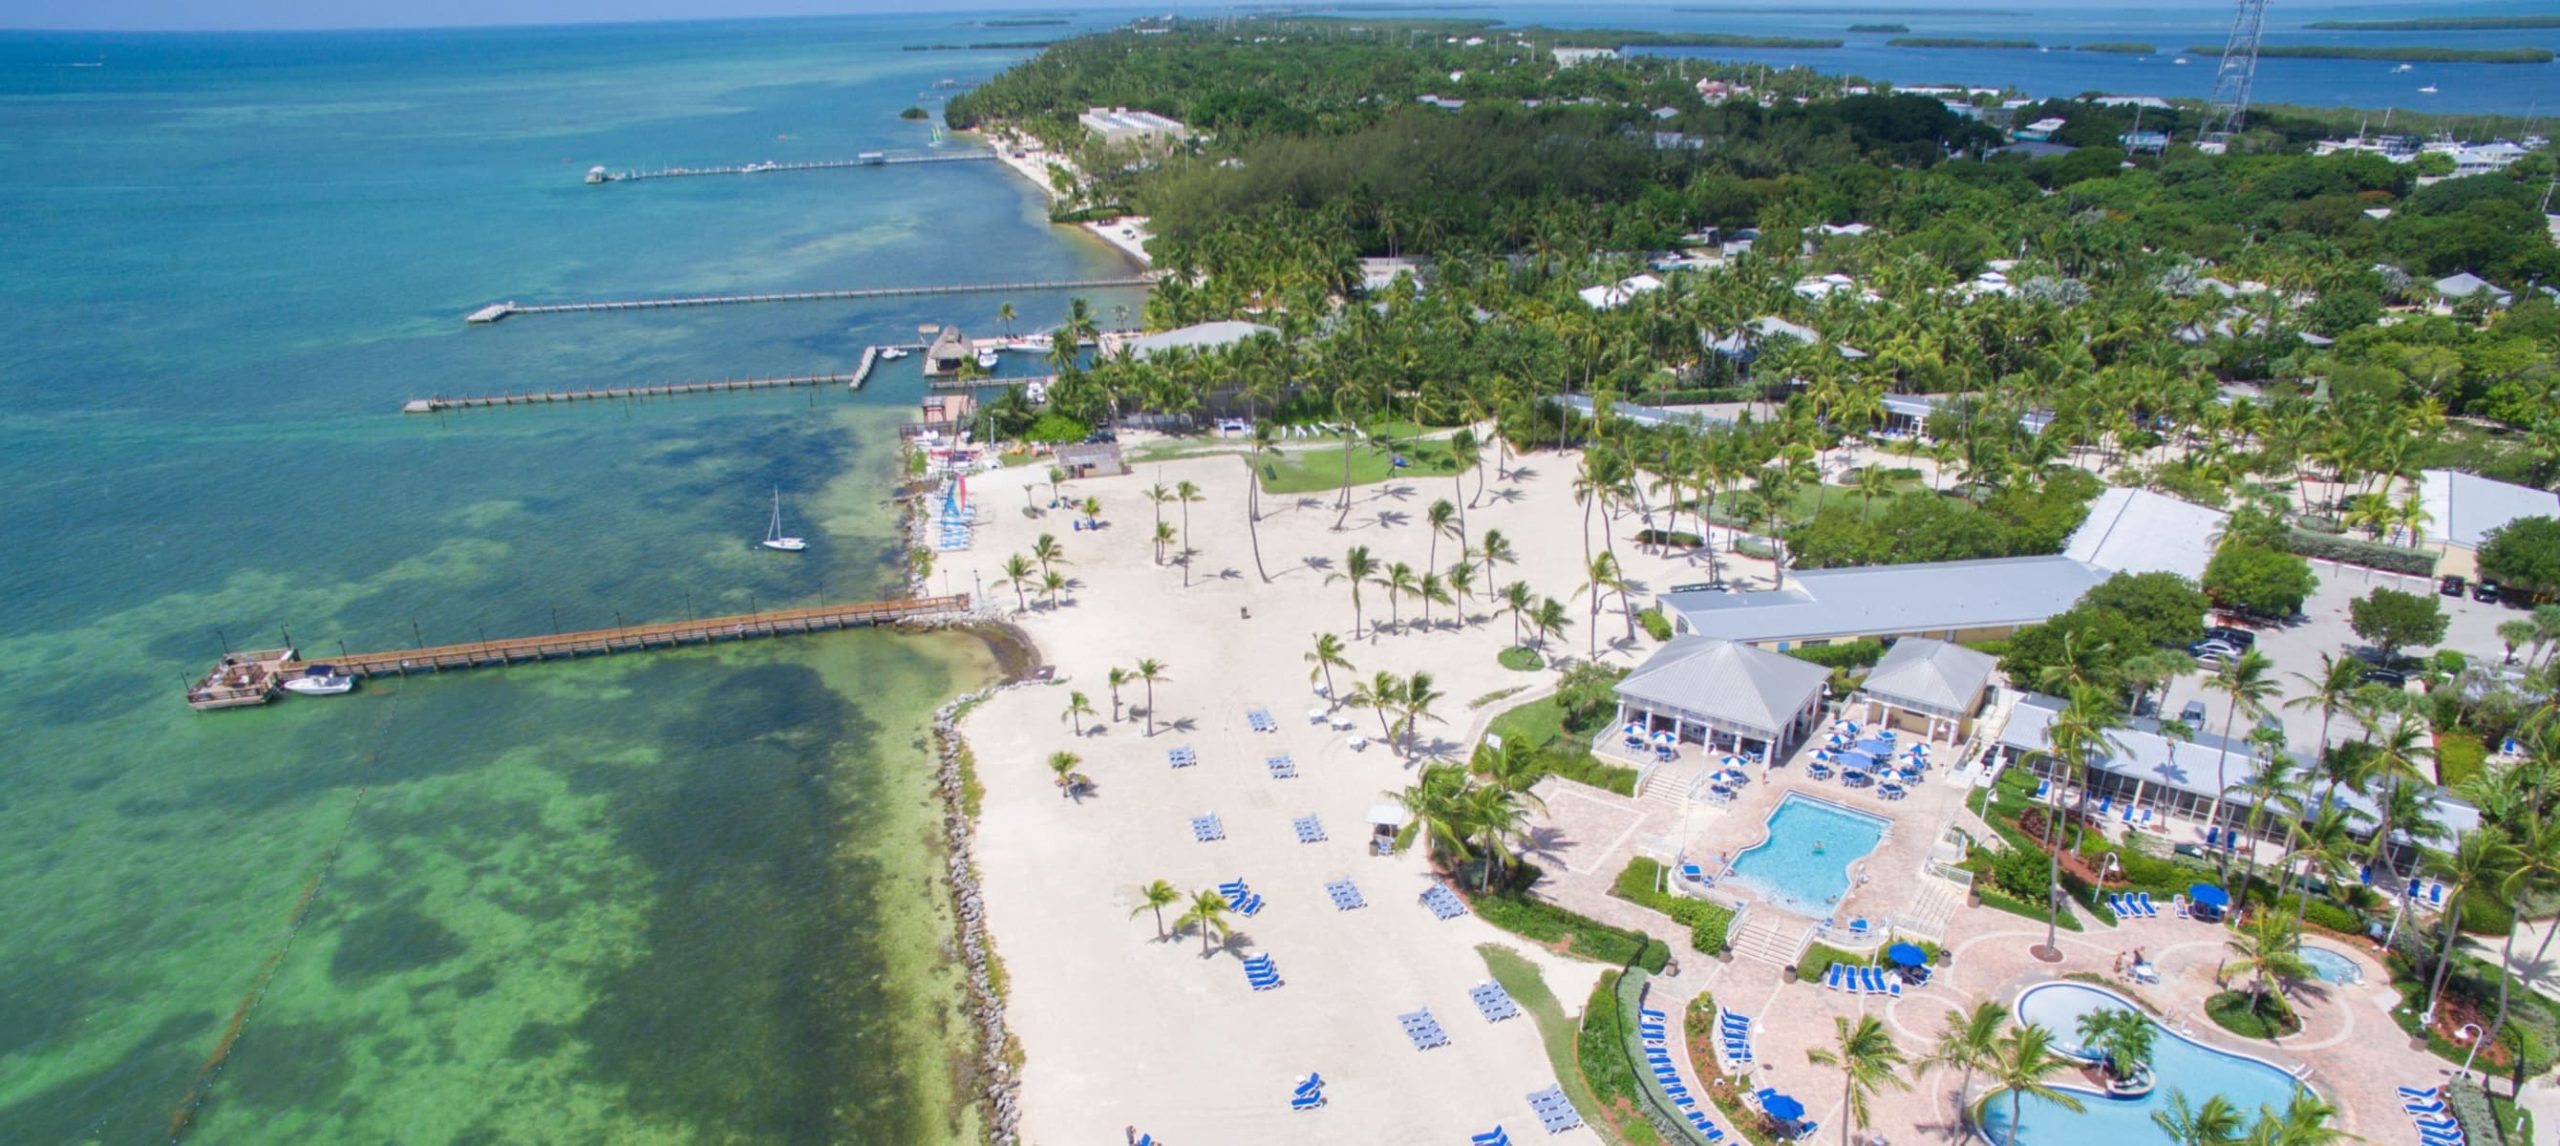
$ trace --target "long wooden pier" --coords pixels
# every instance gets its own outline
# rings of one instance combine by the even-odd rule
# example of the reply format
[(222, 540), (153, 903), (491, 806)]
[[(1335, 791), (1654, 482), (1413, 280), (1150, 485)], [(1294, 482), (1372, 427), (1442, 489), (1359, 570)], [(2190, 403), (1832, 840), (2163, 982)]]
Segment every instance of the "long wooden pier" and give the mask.
[[(262, 704), (274, 697), (281, 682), (302, 676), (315, 664), (326, 664), (342, 675), (371, 678), (543, 662), (547, 660), (668, 649), (684, 646), (812, 633), (958, 615), (970, 609), (970, 594), (816, 606), (719, 617), (347, 655), (319, 660), (299, 659), (291, 649), (258, 654), (262, 671), (232, 694), (212, 699), (206, 690), (213, 677), (191, 688), (190, 701), (200, 708), (236, 707)], [(237, 666), (217, 666), (216, 674), (245, 672)]]
[(867, 351), (863, 362), (854, 372), (778, 377), (730, 379), (583, 389), (571, 391), (546, 391), (466, 396), (431, 396), (407, 401), (402, 408), (405, 414), (434, 414), (452, 410), (636, 398), (667, 397), (696, 394), (842, 384), (857, 390), (866, 379), (874, 362), (874, 352)]
[(493, 323), (514, 315), (590, 313), (779, 302), (841, 301), (868, 299), (998, 293), (1022, 293), (1152, 287), (1156, 281), (1155, 274), (1109, 278), (974, 284), (956, 284), (807, 291), (525, 305), (510, 301), (485, 306), (467, 316), (467, 322), (479, 324)]
[(961, 391), (1035, 385), (1046, 387), (1056, 383), (1058, 377), (1052, 373), (1032, 376), (998, 376), (988, 375), (965, 379), (950, 377), (934, 378), (929, 384), (929, 389), (937, 391)]
[(918, 153), (896, 152), (866, 153), (854, 159), (794, 162), (768, 162), (706, 167), (676, 167), (618, 172), (590, 171), (586, 181), (592, 185), (699, 176), (818, 171), (920, 164), (993, 161), (1000, 157), (993, 151), (977, 150), (951, 153)]

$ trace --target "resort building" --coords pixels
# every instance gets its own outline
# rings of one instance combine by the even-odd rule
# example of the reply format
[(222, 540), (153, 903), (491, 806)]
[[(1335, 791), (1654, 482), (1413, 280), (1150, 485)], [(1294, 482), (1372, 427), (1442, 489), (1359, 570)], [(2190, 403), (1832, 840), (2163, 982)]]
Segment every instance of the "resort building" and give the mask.
[[(1732, 419), (1708, 413), (1700, 409), (1674, 409), (1618, 401), (1610, 403), (1610, 417), (1648, 428), (1668, 426), (1697, 431), (1712, 427), (1732, 424)], [(1567, 394), (1553, 397), (1550, 401), (1586, 419), (1593, 417), (1594, 401), (1587, 395)]]
[(2530, 517), (2560, 517), (2560, 498), (2551, 491), (2496, 481), (2465, 472), (2442, 469), (2422, 471), (2418, 484), (2421, 507), (2427, 516), (2432, 547), (2443, 555), (2437, 566), (2440, 573), (2471, 576), (2477, 573), (2476, 553), (2491, 532), (2518, 519)]
[(1064, 473), (1070, 481), (1101, 477), (1123, 476), (1130, 472), (1116, 441), (1072, 443), (1056, 447), (1052, 457), (1053, 465)]
[(1871, 723), (1958, 745), (1971, 734), (1973, 721), (1981, 709), (1998, 664), (1995, 657), (1963, 646), (1928, 637), (1899, 640), (1870, 671), (1851, 703), (1866, 703)]
[(1657, 602), (1676, 630), (1779, 650), (1857, 640), (1931, 637), (1956, 643), (1999, 638), (2070, 608), (2084, 592), (2105, 579), (2109, 571), (2067, 556), (2047, 556), (1790, 571), (1782, 589), (1748, 592), (1706, 590), (1674, 591), (1658, 595)]
[[(2162, 736), (2158, 719), (2144, 717), (2107, 733), (2092, 752), (2087, 775), (2087, 808), (2102, 817), (2156, 828), (2162, 817), (2175, 816), (2200, 822), (2212, 814), (2222, 827), (2245, 827), (2250, 803), (2244, 798), (2222, 794), (2253, 779), (2261, 766), (2259, 756), (2243, 738), (2224, 739), (2220, 729), (2197, 729), (2191, 739)], [(2052, 758), (2048, 730), (2068, 702), (2050, 695), (2029, 694), (2015, 706), (1992, 751), (2005, 754), (2006, 761), (2074, 785), (2080, 777), (2061, 775)], [(2455, 833), (2477, 830), (2480, 813), (2470, 805), (2439, 791), (2429, 809), (2428, 818)], [(2377, 821), (2375, 805), (2366, 797), (2341, 789), (2333, 799), (2366, 813), (2367, 818), (2352, 830), (2368, 835)], [(2285, 829), (2280, 816), (2264, 817), (2259, 831), (2268, 838), (2281, 838)]]
[(2491, 306), (2503, 308), (2512, 302), (2512, 293), (2468, 272), (2463, 272), (2434, 281), (2432, 285), (2434, 292), (2448, 304), (2459, 303), (2481, 295)]
[(1585, 288), (1578, 292), (1585, 304), (1595, 309), (1612, 309), (1625, 303), (1640, 295), (1659, 290), (1665, 285), (1662, 279), (1649, 274), (1640, 274), (1613, 284)]
[(1604, 747), (1622, 734), (1624, 724), (1635, 723), (1647, 737), (1667, 733), (1673, 742), (1739, 749), (1765, 746), (1774, 753), (1785, 753), (1818, 723), (1829, 669), (1816, 664), (1731, 641), (1692, 636), (1673, 639), (1615, 686), (1619, 716), (1600, 736)]
[(1109, 341), (1101, 348), (1106, 358), (1123, 347), (1133, 359), (1142, 361), (1154, 354), (1177, 350), (1195, 353), (1206, 353), (1222, 349), (1261, 335), (1278, 336), (1279, 330), (1270, 326), (1235, 320), (1222, 320), (1195, 324), (1166, 331)]
[(2131, 573), (2170, 572), (2200, 582), (2229, 516), (2224, 512), (2151, 491), (2110, 486), (2091, 503), (2087, 518), (2066, 543), (2063, 555), (2110, 571)]
[(1552, 49), (1553, 58), (1559, 67), (1570, 67), (1594, 61), (1612, 61), (1620, 58), (1619, 52), (1615, 48), (1597, 47), (1571, 47), (1559, 46)]
[(1119, 107), (1108, 108), (1094, 107), (1078, 116), (1081, 125), (1106, 144), (1139, 143), (1158, 139), (1167, 143), (1178, 142), (1188, 134), (1186, 126), (1180, 122), (1156, 113)]

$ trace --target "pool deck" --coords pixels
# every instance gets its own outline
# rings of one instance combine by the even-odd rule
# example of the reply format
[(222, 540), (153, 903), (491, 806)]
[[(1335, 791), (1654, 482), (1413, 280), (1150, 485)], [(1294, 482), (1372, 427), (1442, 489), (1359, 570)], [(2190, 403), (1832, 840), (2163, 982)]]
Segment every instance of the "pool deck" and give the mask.
[[(1926, 1055), (1949, 1011), (1988, 999), (2009, 1005), (2028, 987), (2074, 973), (2100, 976), (2110, 988), (2144, 1002), (2169, 1027), (2212, 1048), (2259, 1057), (2289, 1071), (2310, 1067), (2309, 1081), (2341, 1107), (2341, 1128), (2375, 1141), (2414, 1140), (2393, 1088), (2439, 1084), (2451, 1073), (2450, 1065), (2410, 1045), (2389, 1014), (2396, 1001), (2372, 946), (2323, 935), (2312, 941), (2353, 955), (2366, 976), (2361, 984), (2306, 983), (2293, 996), (2306, 1028), (2281, 1041), (2246, 1040), (2225, 1032), (2203, 1014), (2226, 934), (2217, 927), (2167, 916), (2107, 926), (2081, 913), (2089, 931), (2060, 933), (2061, 964), (2040, 963), (2027, 950), (2045, 939), (2043, 924), (2001, 911), (1958, 905), (1945, 933), (1955, 961), (1898, 999), (1848, 995), (1794, 982), (1782, 968), (1739, 956), (1713, 960), (1674, 942), (1678, 973), (1653, 980), (1655, 1006), (1683, 1005), (1705, 990), (1732, 1009), (1761, 1019), (1753, 1086), (1773, 1085), (1805, 1100), (1828, 1140), (1842, 1117), (1837, 1072), (1807, 1064), (1806, 1052), (1832, 1041), (1832, 1018), (1878, 1013), (1911, 1058)], [(1536, 861), (1549, 872), (1540, 893), (1575, 912), (1663, 937), (1676, 931), (1662, 915), (1610, 895), (1615, 877), (1634, 856), (1684, 847), (1692, 857), (1731, 856), (1763, 837), (1764, 821), (1787, 791), (1800, 791), (1895, 821), (1878, 850), (1862, 863), (1839, 915), (1887, 919), (1906, 906), (1938, 839), (1950, 824), (1985, 833), (1980, 820), (1962, 806), (1973, 777), (1940, 766), (1904, 800), (1892, 802), (1806, 777), (1800, 759), (1773, 774), (1754, 769), (1754, 780), (1730, 806), (1688, 805), (1616, 795), (1552, 779), (1537, 788), (1547, 810), (1535, 818)], [(1933, 1072), (1915, 1081), (1912, 1091), (1880, 1094), (1871, 1103), (1874, 1130), (1888, 1142), (1957, 1142), (1960, 1074)], [(2115, 968), (2137, 948), (2160, 970), (2158, 984), (2131, 984)], [(1682, 1062), (1682, 1075), (1702, 1081), (1701, 1063)], [(1755, 904), (1755, 919), (1776, 909)], [(2529, 1087), (2528, 1103), (2545, 1099)]]

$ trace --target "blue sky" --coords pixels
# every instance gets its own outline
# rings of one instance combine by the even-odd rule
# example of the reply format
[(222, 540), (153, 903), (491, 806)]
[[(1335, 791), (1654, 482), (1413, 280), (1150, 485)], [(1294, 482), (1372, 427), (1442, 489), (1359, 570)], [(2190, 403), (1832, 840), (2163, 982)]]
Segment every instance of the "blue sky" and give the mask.
[[(158, 30), (361, 28), (677, 20), (747, 17), (802, 16), (892, 11), (980, 11), (1023, 8), (1074, 9), (1060, 0), (968, 0), (964, 3), (937, 3), (932, 0), (0, 0), (0, 28)], [(1145, 6), (1167, 10), (1200, 9), (1208, 5), (1170, 0), (1144, 0)]]

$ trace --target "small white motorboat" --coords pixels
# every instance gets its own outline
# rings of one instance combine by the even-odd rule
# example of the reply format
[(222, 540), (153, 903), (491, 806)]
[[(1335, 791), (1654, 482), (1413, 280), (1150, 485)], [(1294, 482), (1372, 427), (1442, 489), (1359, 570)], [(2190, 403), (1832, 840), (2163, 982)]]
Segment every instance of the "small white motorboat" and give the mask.
[(331, 664), (318, 664), (306, 667), (304, 675), (283, 681), (281, 687), (296, 694), (314, 696), (341, 695), (351, 692), (355, 686), (355, 677), (338, 673)]
[(2420, 94), (2426, 94), (2430, 95), (2437, 94), (2439, 90), (2436, 84), (2431, 83), (2418, 89)]
[(2392, 69), (2393, 73), (2397, 74), (2410, 72), (2414, 70), (2414, 65), (2409, 63), (2400, 63)]
[(906, 348), (894, 346), (889, 346), (881, 349), (876, 356), (880, 359), (892, 361), (902, 359), (909, 355), (910, 351)]
[(773, 509), (768, 537), (760, 543), (763, 547), (777, 551), (798, 552), (806, 549), (807, 543), (803, 538), (783, 535), (781, 529), (778, 487), (774, 491)]
[(985, 349), (977, 352), (975, 360), (979, 367), (991, 370), (996, 368), (1000, 361), (1000, 353), (994, 349)]
[(2178, 65), (2185, 65), (2190, 62), (2188, 58), (2184, 57), (2177, 57), (2173, 59), (2173, 64)]

